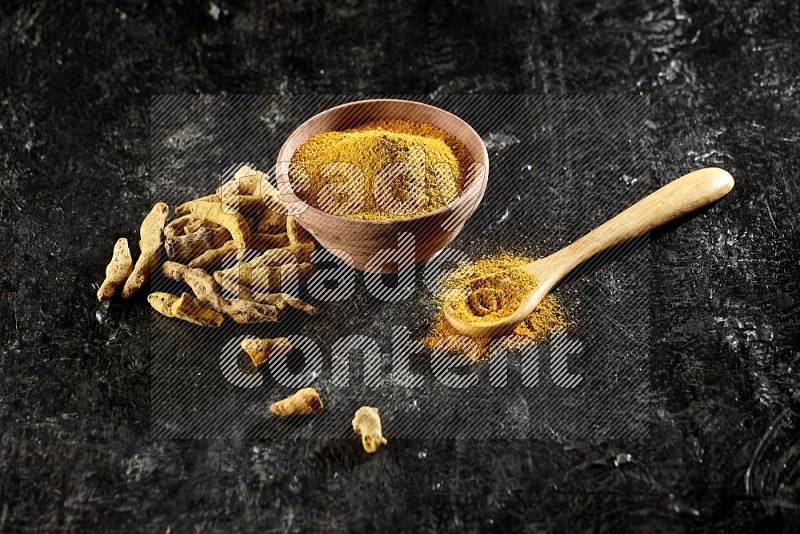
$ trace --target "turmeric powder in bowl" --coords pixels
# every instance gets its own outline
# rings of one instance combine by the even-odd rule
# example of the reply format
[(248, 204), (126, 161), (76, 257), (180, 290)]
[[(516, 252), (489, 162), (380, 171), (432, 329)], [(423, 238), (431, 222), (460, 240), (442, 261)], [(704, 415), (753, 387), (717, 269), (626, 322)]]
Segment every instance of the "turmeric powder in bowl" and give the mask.
[[(537, 286), (535, 277), (516, 268), (531, 262), (531, 258), (506, 251), (480, 259), (472, 264), (464, 264), (445, 278), (442, 283), (446, 291), (441, 301), (450, 303), (453, 311), (459, 318), (472, 322), (485, 322), (497, 320), (516, 311), (525, 296)], [(540, 303), (535, 310), (512, 330), (503, 340), (504, 345), (513, 349), (519, 349), (526, 345), (541, 343), (553, 330), (575, 326), (570, 312), (555, 295), (549, 294)], [(463, 342), (465, 335), (455, 330), (440, 310), (422, 341), (428, 349), (440, 348), (461, 352), (465, 346)], [(471, 356), (475, 358), (484, 358), (488, 356), (493, 338), (471, 338), (477, 349)]]
[(352, 129), (320, 133), (305, 141), (292, 155), (290, 176), (295, 192), (306, 203), (325, 212), (348, 218), (367, 220), (387, 220), (421, 215), (443, 207), (457, 198), (463, 191), (471, 156), (464, 143), (448, 132), (431, 124), (408, 120), (381, 120), (367, 123)]

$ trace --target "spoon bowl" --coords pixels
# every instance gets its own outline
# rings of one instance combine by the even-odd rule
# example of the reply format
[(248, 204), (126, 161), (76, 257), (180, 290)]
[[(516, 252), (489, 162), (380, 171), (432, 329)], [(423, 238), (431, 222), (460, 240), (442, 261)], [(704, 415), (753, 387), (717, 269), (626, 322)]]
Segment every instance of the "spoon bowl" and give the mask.
[(730, 191), (735, 183), (732, 176), (722, 169), (711, 167), (701, 169), (685, 175), (664, 186), (564, 248), (549, 256), (516, 268), (527, 272), (536, 278), (537, 286), (522, 299), (522, 304), (507, 316), (491, 322), (467, 321), (457, 317), (449, 303), (444, 309), (445, 318), (458, 332), (475, 337), (488, 337), (510, 330), (532, 313), (545, 296), (573, 269), (593, 256), (602, 251), (639, 236), (719, 199)]

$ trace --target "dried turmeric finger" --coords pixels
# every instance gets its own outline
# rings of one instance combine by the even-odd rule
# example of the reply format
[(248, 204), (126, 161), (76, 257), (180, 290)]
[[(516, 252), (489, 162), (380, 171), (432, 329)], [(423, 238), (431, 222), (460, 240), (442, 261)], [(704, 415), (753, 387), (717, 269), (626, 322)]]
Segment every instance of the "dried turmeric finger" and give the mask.
[(121, 237), (115, 244), (113, 251), (112, 258), (106, 268), (105, 274), (105, 278), (97, 292), (98, 301), (103, 301), (111, 299), (116, 294), (117, 294), (133, 270), (133, 263), (128, 244), (127, 239)]
[(213, 276), (217, 283), (228, 291), (235, 292), (241, 289), (249, 289), (256, 292), (273, 293), (295, 286), (299, 283), (304, 283), (316, 269), (309, 261), (299, 264), (286, 264), (277, 266), (253, 267), (244, 262), (227, 269), (215, 271)]
[(321, 399), (317, 391), (312, 387), (300, 389), (290, 396), (274, 403), (269, 408), (271, 412), (281, 417), (300, 415), (308, 415), (320, 413), (324, 407)]
[(239, 257), (233, 254), (239, 250), (233, 240), (229, 240), (224, 243), (220, 247), (208, 250), (197, 257), (188, 263), (188, 267), (206, 269), (218, 267), (224, 263), (226, 259), (234, 259)]
[(184, 215), (172, 221), (165, 226), (164, 231), (164, 237), (166, 238), (191, 234), (202, 228), (215, 229), (223, 229), (220, 225), (214, 223), (206, 220), (196, 219), (190, 215)]
[(165, 249), (169, 258), (174, 261), (182, 262), (190, 260), (200, 255), (209, 250), (220, 246), (229, 235), (224, 228), (220, 227), (215, 229), (209, 228), (200, 228), (194, 232), (183, 235), (168, 237), (165, 241)]
[(122, 292), (123, 298), (129, 298), (141, 289), (148, 280), (155, 263), (159, 259), (162, 243), (163, 228), (170, 208), (164, 202), (157, 202), (142, 222), (140, 233), (140, 254), (133, 269), (124, 286)]
[(295, 263), (302, 263), (309, 262), (311, 253), (315, 248), (313, 242), (290, 245), (283, 247), (266, 250), (259, 256), (251, 260), (249, 263), (251, 267), (270, 266), (281, 265)]
[(312, 239), (309, 233), (297, 222), (296, 217), (290, 215), (286, 217), (286, 230), (290, 244), (294, 245), (299, 244), (312, 242)]
[(240, 194), (240, 189), (238, 180), (234, 178), (234, 179), (225, 182), (216, 188), (215, 192), (216, 196), (220, 199), (227, 197), (235, 196)]
[(269, 181), (267, 175), (263, 172), (252, 168), (246, 165), (242, 165), (234, 174), (233, 180), (227, 182), (218, 188), (218, 191), (236, 191), (240, 194), (252, 195), (257, 196), (265, 200), (272, 198), (280, 204), (280, 193)]
[(190, 208), (192, 203), (197, 201), (214, 202), (221, 202), (218, 196), (214, 194), (205, 196), (189, 201), (183, 203), (175, 207), (174, 211), (176, 216), (184, 216), (190, 214)]
[(163, 231), (165, 238), (186, 234), (186, 226), (194, 220), (190, 215), (185, 215), (175, 219), (169, 223), (165, 226)]
[(287, 304), (290, 307), (306, 313), (310, 315), (315, 315), (319, 313), (319, 309), (307, 302), (301, 299), (285, 293), (274, 293), (256, 292), (246, 289), (242, 292), (247, 292), (247, 298), (252, 301), (272, 304), (284, 310)]
[(279, 338), (266, 338), (262, 339), (252, 338), (246, 338), (241, 343), (241, 347), (249, 356), (254, 366), (257, 367), (267, 362), (271, 357), (288, 354), (292, 347), (290, 340), (286, 338), (281, 337)]
[(156, 292), (149, 295), (148, 300), (152, 307), (165, 316), (178, 318), (201, 326), (218, 327), (223, 323), (224, 317), (219, 313), (213, 310), (206, 304), (196, 299), (184, 291), (180, 297), (167, 293)]
[(377, 451), (379, 447), (387, 444), (387, 440), (383, 437), (379, 413), (377, 408), (367, 406), (363, 406), (356, 411), (352, 422), (353, 430), (362, 436), (362, 445), (365, 451), (369, 453), (373, 453)]
[(210, 221), (220, 225), (228, 230), (232, 238), (236, 243), (238, 248), (244, 249), (250, 236), (250, 228), (245, 218), (239, 213), (235, 211), (223, 209), (222, 204), (213, 202), (201, 201), (190, 202), (189, 209), (194, 218)]
[(310, 315), (315, 315), (319, 313), (318, 308), (301, 299), (285, 293), (278, 293), (274, 296), (286, 302), (289, 306), (300, 311), (302, 311)]
[[(270, 225), (276, 227), (285, 227), (283, 222), (287, 213), (286, 204), (282, 201), (279, 191), (270, 183), (266, 174), (245, 165), (240, 168), (234, 175), (234, 179), (222, 186), (218, 190), (220, 195), (226, 194), (230, 195), (234, 194), (257, 197), (261, 203), (258, 209), (267, 213), (271, 221)], [(259, 231), (271, 231), (271, 229)]]
[(164, 276), (173, 280), (187, 283), (191, 288), (197, 299), (208, 304), (211, 309), (228, 316), (237, 323), (246, 324), (278, 321), (282, 316), (283, 309), (276, 305), (239, 299), (234, 300), (223, 297), (219, 286), (211, 275), (201, 269), (193, 268), (169, 261), (163, 264), (162, 269)]
[(279, 293), (278, 296), (282, 298), (287, 304), (293, 308), (306, 313), (310, 315), (315, 315), (319, 313), (319, 309), (312, 305), (301, 299), (285, 293)]
[[(232, 253), (239, 250), (245, 251), (239, 248), (233, 240), (229, 240), (215, 248), (204, 252), (189, 263), (189, 267), (193, 267), (206, 269), (219, 266), (228, 258), (233, 258)], [(289, 242), (285, 233), (279, 234), (264, 234), (256, 233), (251, 235), (249, 249), (262, 250), (266, 249), (271, 250), (283, 250), (269, 247), (280, 246)], [(241, 258), (244, 254), (239, 254), (236, 259)]]
[(239, 299), (231, 300), (225, 300), (226, 305), (222, 312), (229, 316), (234, 321), (241, 324), (248, 324), (279, 321), (283, 315), (283, 308), (268, 304)]
[(190, 222), (186, 224), (184, 232), (186, 234), (192, 233), (196, 231), (201, 228), (218, 229), (224, 229), (219, 225), (209, 221), (204, 220), (196, 219), (190, 216)]
[(198, 300), (184, 292), (172, 305), (172, 312), (174, 317), (188, 321), (201, 326), (214, 327), (219, 327), (224, 320), (223, 315), (211, 309), (209, 305)]
[[(256, 197), (263, 206), (263, 202), (260, 193), (260, 182), (264, 177), (263, 173), (251, 169), (245, 166), (241, 168), (235, 173), (233, 178), (217, 187), (216, 194), (223, 202), (227, 203), (232, 199), (238, 196)], [(243, 169), (249, 169), (249, 172), (242, 172)]]
[(172, 306), (177, 300), (179, 296), (164, 292), (155, 292), (148, 295), (147, 300), (154, 309), (166, 317), (173, 317)]
[(235, 172), (233, 178), (217, 187), (216, 194), (221, 197), (227, 196), (244, 195), (255, 195), (259, 188), (259, 183), (264, 173), (256, 171), (248, 166), (244, 165)]
[[(267, 250), (249, 262), (240, 262), (226, 269), (220, 270), (214, 273), (215, 279), (225, 289), (232, 292), (252, 287), (252, 269), (257, 268), (275, 268), (287, 265), (297, 266), (297, 278), (306, 280), (314, 268), (308, 260), (314, 248), (313, 244), (309, 243)], [(220, 248), (208, 251), (189, 263), (189, 267), (208, 269), (219, 267), (226, 261), (240, 259), (242, 251), (235, 257), (234, 254), (238, 249), (233, 241), (228, 241)], [(294, 275), (288, 267), (283, 272), (275, 271), (266, 274), (282, 280)], [(240, 277), (245, 281), (240, 285)], [(281, 286), (278, 282), (273, 286)]]
[(219, 301), (226, 300), (222, 296), (219, 287), (211, 276), (200, 269), (192, 268), (173, 262), (167, 261), (162, 266), (162, 273), (168, 278), (188, 284), (197, 298), (208, 303), (216, 311), (221, 312), (224, 307)]

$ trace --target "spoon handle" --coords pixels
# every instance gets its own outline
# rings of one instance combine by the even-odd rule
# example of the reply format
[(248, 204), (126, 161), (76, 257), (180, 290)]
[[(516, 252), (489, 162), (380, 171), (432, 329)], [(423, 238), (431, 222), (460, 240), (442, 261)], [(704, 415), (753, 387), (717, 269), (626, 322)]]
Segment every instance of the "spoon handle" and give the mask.
[(571, 257), (573, 266), (579, 264), (602, 251), (643, 234), (711, 203), (719, 199), (730, 191), (735, 183), (732, 177), (726, 170), (714, 167), (708, 167), (686, 174), (662, 187), (574, 242), (563, 250)]

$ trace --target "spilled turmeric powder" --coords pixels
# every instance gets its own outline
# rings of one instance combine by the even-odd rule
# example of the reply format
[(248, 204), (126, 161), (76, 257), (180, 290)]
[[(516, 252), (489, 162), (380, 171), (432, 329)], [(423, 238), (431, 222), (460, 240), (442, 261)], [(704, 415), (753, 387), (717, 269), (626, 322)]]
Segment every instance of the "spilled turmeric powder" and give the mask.
[(311, 206), (336, 215), (356, 219), (373, 220), (394, 219), (423, 214), (443, 207), (454, 200), (462, 193), (471, 156), (465, 145), (453, 135), (431, 124), (406, 120), (383, 120), (368, 123), (348, 130), (327, 132), (315, 135), (302, 144), (292, 156), (290, 177), (297, 195)]
[[(441, 298), (440, 307), (449, 302), (455, 314), (460, 318), (470, 321), (493, 321), (509, 315), (518, 308), (525, 296), (536, 287), (535, 277), (515, 268), (533, 261), (531, 258), (507, 252), (496, 254), (482, 258), (475, 262), (463, 264), (442, 281), (445, 291)], [(532, 313), (509, 333), (502, 336), (502, 345), (511, 349), (519, 349), (527, 345), (541, 343), (553, 330), (574, 326), (571, 312), (564, 306), (556, 295), (548, 294)], [(453, 328), (440, 309), (422, 342), (427, 348), (463, 352), (465, 348), (464, 339), (468, 338), (474, 343), (472, 352), (467, 351), (474, 358), (488, 357), (493, 339), (466, 336)]]

